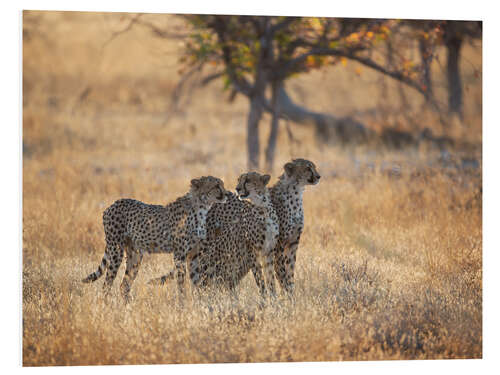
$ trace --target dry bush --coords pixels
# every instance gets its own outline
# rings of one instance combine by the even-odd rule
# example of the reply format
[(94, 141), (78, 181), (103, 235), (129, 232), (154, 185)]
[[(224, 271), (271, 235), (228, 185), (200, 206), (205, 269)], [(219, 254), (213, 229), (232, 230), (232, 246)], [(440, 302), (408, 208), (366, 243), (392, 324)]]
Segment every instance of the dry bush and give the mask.
[[(237, 301), (220, 292), (195, 298), (189, 291), (184, 305), (178, 302), (175, 285), (149, 286), (146, 281), (172, 268), (171, 255), (147, 255), (133, 288), (131, 305), (124, 306), (117, 291), (124, 267), (120, 271), (110, 299), (106, 303), (101, 290), (103, 280), (84, 285), (79, 281), (97, 267), (105, 248), (101, 212), (118, 198), (131, 197), (150, 203), (163, 204), (186, 192), (190, 178), (209, 174), (221, 177), (232, 190), (238, 175), (246, 170), (245, 127), (247, 103), (240, 97), (231, 105), (224, 103), (225, 94), (217, 84), (194, 93), (189, 106), (166, 122), (167, 99), (175, 85), (178, 42), (160, 43), (143, 29), (135, 29), (100, 49), (120, 21), (120, 15), (41, 13), (36, 33), (24, 42), (23, 181), (23, 360), (24, 366), (57, 365), (401, 359), (478, 358), (482, 356), (482, 191), (480, 112), (480, 86), (471, 86), (464, 124), (452, 129), (480, 147), (475, 151), (444, 154), (425, 145), (401, 151), (317, 147), (312, 130), (291, 126), (297, 142), (291, 142), (284, 131), (280, 133), (276, 166), (271, 185), (281, 172), (281, 166), (293, 156), (314, 160), (322, 175), (321, 183), (304, 193), (305, 227), (298, 253), (295, 300), (280, 299), (262, 308), (257, 289), (251, 275), (243, 280)], [(355, 81), (349, 67), (308, 75), (290, 83), (312, 94), (301, 101), (317, 110), (353, 113), (379, 106), (369, 82), (378, 76), (365, 72)], [(427, 112), (412, 117), (439, 132), (440, 127)], [(468, 49), (468, 59), (481, 64), (476, 52)], [(374, 127), (391, 117), (371, 119)]]

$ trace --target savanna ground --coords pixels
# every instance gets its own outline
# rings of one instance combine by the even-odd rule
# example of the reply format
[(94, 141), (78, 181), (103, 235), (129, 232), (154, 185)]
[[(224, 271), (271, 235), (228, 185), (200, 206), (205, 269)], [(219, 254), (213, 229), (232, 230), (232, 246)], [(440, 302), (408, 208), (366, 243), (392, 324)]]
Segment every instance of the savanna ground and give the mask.
[[(195, 301), (189, 292), (184, 306), (178, 305), (175, 285), (160, 287), (147, 285), (148, 280), (172, 268), (171, 255), (146, 256), (132, 291), (133, 301), (125, 308), (117, 292), (124, 270), (119, 271), (110, 303), (103, 303), (102, 279), (91, 285), (79, 281), (97, 267), (105, 248), (101, 212), (117, 198), (128, 197), (162, 205), (187, 192), (190, 179), (202, 175), (220, 176), (232, 190), (238, 175), (246, 170), (245, 130), (248, 101), (239, 97), (230, 105), (220, 82), (192, 92), (176, 114), (167, 117), (168, 102), (176, 83), (180, 40), (156, 40), (146, 29), (134, 28), (103, 46), (113, 32), (125, 26), (120, 14), (64, 13), (24, 13), (34, 27), (24, 35), (23, 88), (23, 362), (24, 366), (61, 365), (228, 362), (467, 358), (482, 358), (482, 230), (481, 77), (481, 44), (465, 47), (462, 63), (465, 91), (465, 120), (451, 121), (444, 127), (430, 110), (422, 109), (419, 95), (352, 63), (290, 80), (290, 92), (298, 102), (316, 110), (342, 115), (353, 115), (375, 130), (390, 126), (406, 130), (419, 125), (469, 144), (443, 152), (433, 145), (424, 143), (402, 150), (362, 147), (317, 146), (312, 130), (290, 124), (294, 141), (281, 131), (271, 185), (281, 173), (282, 165), (292, 157), (303, 157), (314, 161), (323, 177), (319, 185), (307, 188), (304, 196), (305, 226), (297, 259), (295, 303), (280, 298), (276, 304), (259, 310), (259, 294), (251, 275), (242, 282), (238, 303), (221, 294)], [(434, 66), (437, 90), (444, 99), (444, 54)], [(181, 23), (174, 17), (150, 16), (161, 24), (179, 28)], [(262, 122), (262, 141), (266, 139), (269, 119)], [(381, 82), (388, 86), (382, 95)]]

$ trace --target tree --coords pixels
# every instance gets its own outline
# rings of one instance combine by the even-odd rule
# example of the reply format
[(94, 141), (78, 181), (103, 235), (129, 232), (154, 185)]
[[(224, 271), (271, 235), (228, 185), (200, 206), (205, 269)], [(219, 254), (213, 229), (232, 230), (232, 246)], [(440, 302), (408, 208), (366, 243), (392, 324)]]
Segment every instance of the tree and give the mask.
[(482, 21), (466, 21), (418, 20), (420, 21), (411, 20), (403, 23), (410, 26), (419, 42), (419, 48), (424, 69), (424, 81), (427, 88), (428, 95), (432, 97), (432, 82), (430, 74), (430, 64), (432, 60), (437, 46), (444, 46), (446, 50), (446, 75), (448, 90), (448, 112), (463, 117), (463, 98), (462, 81), (459, 66), (461, 51), (465, 41), (482, 38)]
[(473, 39), (482, 37), (482, 22), (456, 21), (447, 21), (443, 23), (443, 42), (447, 51), (447, 70), (448, 92), (448, 104), (449, 112), (458, 114), (462, 119), (463, 115), (463, 99), (462, 82), (459, 67), (460, 53), (465, 40), (469, 38)]
[[(280, 119), (288, 119), (299, 124), (313, 124), (320, 139), (335, 139), (341, 142), (364, 141), (372, 135), (371, 131), (350, 117), (340, 118), (331, 114), (315, 113), (294, 103), (286, 91), (285, 83), (288, 78), (330, 65), (339, 64), (345, 65), (347, 61), (354, 61), (398, 81), (422, 94), (433, 108), (440, 109), (433, 95), (430, 67), (437, 45), (444, 43), (449, 46), (450, 106), (452, 110), (461, 106), (461, 89), (458, 72), (458, 63), (461, 35), (472, 35), (471, 27), (444, 21), (404, 21), (400, 20), (290, 17), (196, 15), (183, 15), (192, 28), (185, 44), (185, 53), (182, 59), (184, 76), (180, 85), (194, 72), (199, 72), (207, 65), (215, 67), (215, 72), (205, 79), (204, 84), (219, 78), (224, 80), (226, 89), (231, 91), (231, 99), (240, 93), (248, 98), (250, 106), (247, 121), (248, 168), (253, 170), (259, 167), (260, 146), (259, 141), (259, 127), (264, 111), (271, 114), (271, 129), (265, 152), (266, 168), (272, 170)], [(419, 42), (420, 60), (415, 62), (406, 52), (410, 48), (380, 48), (388, 46), (401, 35), (404, 28), (410, 28), (413, 32), (404, 34), (407, 39), (403, 42), (410, 46), (409, 40)], [(152, 24), (148, 24), (137, 17), (130, 22), (147, 24), (158, 37), (169, 35)], [(267, 90), (271, 92), (269, 99), (266, 95)]]
[[(368, 130), (351, 119), (341, 119), (331, 116), (313, 114), (293, 103), (285, 90), (285, 81), (290, 77), (329, 65), (341, 63), (351, 60), (391, 77), (418, 91), (432, 102), (429, 68), (431, 56), (426, 44), (422, 42), (422, 64), (416, 64), (403, 56), (392, 66), (387, 66), (384, 58), (376, 55), (376, 46), (385, 42), (391, 37), (392, 29), (400, 27), (401, 22), (396, 20), (325, 18), (195, 15), (186, 17), (193, 27), (193, 33), (187, 45), (184, 62), (188, 65), (209, 63), (222, 68), (221, 72), (213, 77), (225, 77), (226, 87), (249, 98), (250, 104), (247, 126), (248, 164), (250, 169), (257, 168), (260, 150), (258, 128), (263, 112), (267, 111), (272, 114), (271, 129), (266, 150), (266, 168), (272, 169), (280, 118), (288, 118), (301, 123), (306, 118), (316, 125), (317, 133), (332, 130), (338, 138), (362, 138), (367, 136)], [(271, 87), (271, 100), (266, 99), (266, 87)], [(431, 35), (435, 30), (427, 30), (425, 35)]]

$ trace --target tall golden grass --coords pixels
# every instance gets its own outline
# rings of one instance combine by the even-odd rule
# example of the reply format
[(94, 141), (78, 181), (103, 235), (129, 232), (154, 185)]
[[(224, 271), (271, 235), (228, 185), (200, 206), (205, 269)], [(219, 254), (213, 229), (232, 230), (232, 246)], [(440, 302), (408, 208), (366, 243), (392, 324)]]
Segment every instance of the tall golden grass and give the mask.
[[(251, 276), (243, 279), (237, 302), (222, 293), (195, 299), (189, 292), (183, 305), (178, 303), (175, 285), (151, 286), (146, 282), (172, 268), (171, 255), (147, 255), (132, 289), (132, 302), (125, 307), (117, 289), (124, 271), (122, 267), (114, 286), (112, 298), (105, 304), (101, 281), (83, 285), (80, 280), (97, 267), (105, 248), (101, 212), (117, 198), (128, 197), (162, 205), (187, 192), (190, 178), (208, 174), (222, 178), (228, 188), (234, 189), (238, 175), (246, 170), (245, 131), (247, 104), (243, 97), (228, 105), (220, 83), (198, 90), (182, 102), (181, 112), (165, 121), (169, 97), (178, 78), (176, 62), (181, 48), (179, 40), (157, 40), (145, 29), (135, 28), (102, 47), (113, 32), (127, 23), (120, 14), (28, 12), (23, 15), (34, 31), (25, 34), (23, 49), (23, 364), (27, 366), (58, 365), (417, 359), (482, 358), (482, 245), (481, 82), (474, 78), (474, 71), (482, 65), (480, 47), (466, 47), (462, 67), (466, 89), (465, 120), (442, 126), (431, 111), (421, 110), (421, 98), (403, 88), (413, 106), (402, 114), (398, 86), (388, 81), (388, 96), (380, 98), (380, 76), (355, 66), (336, 67), (292, 80), (288, 85), (294, 98), (313, 109), (339, 114), (355, 114), (373, 128), (389, 125), (409, 129), (414, 123), (476, 144), (475, 149), (444, 154), (427, 145), (399, 151), (318, 147), (311, 129), (290, 126), (297, 141), (292, 141), (281, 131), (272, 185), (281, 171), (281, 166), (293, 156), (314, 160), (323, 176), (319, 185), (307, 189), (304, 195), (305, 225), (297, 260), (295, 301), (279, 298), (276, 303), (260, 309), (258, 291)], [(174, 16), (149, 15), (154, 22), (174, 28), (183, 26)], [(443, 83), (441, 67), (435, 64), (436, 81)], [(371, 109), (387, 108), (385, 117)], [(262, 142), (268, 134), (264, 118)]]

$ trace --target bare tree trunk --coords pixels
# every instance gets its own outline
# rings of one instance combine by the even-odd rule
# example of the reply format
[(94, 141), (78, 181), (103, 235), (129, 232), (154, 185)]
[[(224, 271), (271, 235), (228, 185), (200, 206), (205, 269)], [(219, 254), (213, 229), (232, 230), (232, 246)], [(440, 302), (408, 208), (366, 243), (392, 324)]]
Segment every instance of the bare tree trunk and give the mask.
[(266, 158), (266, 169), (268, 172), (272, 172), (276, 147), (278, 132), (280, 114), (279, 107), (278, 97), (280, 88), (282, 87), (282, 82), (278, 82), (272, 84), (272, 95), (271, 102), (272, 112), (271, 129), (266, 150), (265, 154)]
[(449, 112), (458, 114), (462, 119), (462, 105), (463, 101), (462, 96), (462, 89), (461, 78), (459, 68), (459, 63), (460, 51), (462, 46), (463, 40), (460, 35), (452, 35), (446, 43), (447, 53), (447, 68), (448, 90), (448, 98)]
[(423, 38), (419, 39), (419, 50), (422, 64), (423, 68), (423, 82), (425, 86), (425, 97), (427, 102), (432, 98), (433, 94), (433, 89), (431, 75), (431, 69), (432, 55), (430, 46), (428, 41)]
[(247, 162), (249, 170), (257, 170), (259, 166), (259, 155), (260, 151), (259, 138), (259, 131), (258, 126), (262, 116), (263, 110), (263, 106), (261, 100), (261, 98), (255, 95), (250, 98), (250, 109), (247, 122), (247, 140), (248, 160)]
[(256, 70), (255, 81), (250, 100), (250, 110), (248, 118), (247, 131), (248, 170), (258, 170), (259, 166), (259, 157), (260, 151), (258, 126), (264, 110), (265, 98), (265, 92), (268, 82), (268, 72), (266, 68), (266, 63), (272, 54), (272, 39), (269, 34), (270, 20), (267, 16), (259, 19), (260, 24), (259, 31), (261, 35), (259, 39), (261, 45)]

